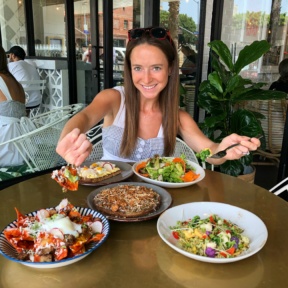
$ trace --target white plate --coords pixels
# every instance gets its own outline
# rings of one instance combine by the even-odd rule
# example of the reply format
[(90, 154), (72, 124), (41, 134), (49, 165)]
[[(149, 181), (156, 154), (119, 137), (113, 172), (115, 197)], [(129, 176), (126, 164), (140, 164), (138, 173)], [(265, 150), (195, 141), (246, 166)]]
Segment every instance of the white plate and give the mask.
[[(100, 186), (107, 185), (113, 183), (120, 182), (128, 178), (133, 175), (132, 166), (126, 162), (116, 161), (115, 161), (110, 160), (106, 162), (110, 162), (116, 165), (121, 171), (121, 173), (114, 176), (110, 178), (102, 180), (102, 181), (94, 183), (82, 181), (80, 179), (79, 183), (80, 185), (89, 186)], [(89, 161), (85, 162), (80, 166), (89, 166), (93, 163), (98, 162), (103, 162), (106, 160), (96, 160), (94, 161)]]
[[(158, 218), (157, 225), (157, 229), (158, 233), (164, 242), (170, 246), (174, 250), (187, 257), (204, 262), (217, 263), (227, 263), (242, 260), (255, 254), (265, 245), (268, 237), (268, 232), (266, 227), (262, 220), (259, 217), (248, 211), (238, 207), (226, 204), (214, 202), (196, 202), (194, 203), (189, 203), (173, 207), (167, 210)], [(173, 237), (170, 228), (168, 227), (176, 225), (177, 221), (184, 221), (192, 218), (197, 215), (202, 219), (209, 217), (212, 214), (216, 214), (236, 224), (244, 230), (243, 234), (250, 239), (249, 249), (238, 256), (234, 258), (211, 258), (190, 253), (177, 247), (177, 240)]]
[[(40, 263), (24, 261), (17, 259), (17, 252), (13, 246), (7, 241), (3, 233), (6, 228), (13, 228), (17, 227), (17, 221), (15, 220), (8, 225), (3, 230), (0, 235), (0, 254), (1, 254), (8, 259), (33, 268), (56, 268), (69, 265), (79, 261), (88, 255), (100, 246), (101, 246), (108, 236), (110, 231), (110, 227), (109, 222), (104, 215), (94, 210), (87, 208), (75, 207), (80, 213), (82, 215), (87, 215), (92, 214), (94, 218), (101, 218), (103, 226), (102, 232), (106, 235), (98, 242), (91, 242), (85, 247), (87, 248), (86, 252), (80, 255), (70, 258), (54, 262), (44, 262)], [(34, 211), (26, 215), (32, 216), (36, 216), (37, 212), (38, 211)]]
[[(140, 174), (136, 172), (136, 169), (137, 165), (148, 160), (149, 159), (144, 159), (144, 160), (134, 163), (134, 165), (132, 167), (134, 173), (140, 178), (144, 181), (149, 183), (163, 187), (170, 188), (180, 188), (192, 185), (197, 183), (201, 181), (205, 176), (205, 172), (203, 168), (198, 164), (189, 160), (186, 160), (188, 164), (195, 168), (194, 172), (197, 174), (201, 174), (200, 175), (196, 180), (191, 182), (175, 183), (166, 182), (154, 180), (146, 177), (141, 176)], [(171, 159), (176, 158), (174, 157), (166, 157), (164, 158)]]

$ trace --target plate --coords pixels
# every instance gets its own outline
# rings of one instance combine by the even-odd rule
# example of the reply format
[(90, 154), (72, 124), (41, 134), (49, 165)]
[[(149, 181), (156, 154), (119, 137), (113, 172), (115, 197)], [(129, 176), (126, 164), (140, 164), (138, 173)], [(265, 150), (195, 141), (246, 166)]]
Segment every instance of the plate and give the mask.
[[(109, 222), (106, 217), (102, 214), (94, 210), (88, 208), (75, 207), (79, 211), (81, 215), (87, 215), (92, 214), (94, 218), (101, 218), (103, 226), (102, 232), (106, 235), (98, 242), (90, 242), (87, 246), (87, 251), (80, 255), (70, 258), (54, 262), (44, 262), (40, 263), (24, 261), (17, 259), (17, 252), (15, 248), (8, 242), (4, 235), (4, 230), (7, 228), (13, 228), (17, 227), (17, 221), (15, 220), (8, 225), (4, 228), (0, 235), (0, 254), (1, 254), (8, 259), (33, 268), (56, 268), (69, 265), (79, 261), (83, 259), (100, 246), (104, 243), (108, 236), (110, 231), (110, 227)], [(32, 216), (36, 216), (37, 212), (38, 211), (34, 211), (26, 215)]]
[[(137, 165), (148, 160), (149, 159), (145, 159), (143, 160), (133, 164), (132, 168), (133, 172), (142, 180), (148, 183), (149, 183), (163, 187), (170, 188), (180, 188), (189, 186), (197, 183), (201, 181), (205, 176), (205, 172), (203, 168), (198, 164), (192, 161), (186, 159), (186, 162), (190, 165), (195, 168), (195, 173), (200, 175), (196, 180), (191, 182), (175, 183), (166, 182), (154, 180), (140, 175), (140, 174), (136, 172), (136, 169)], [(176, 158), (174, 157), (166, 157), (164, 158), (171, 159)]]
[(127, 185), (142, 186), (146, 187), (151, 188), (161, 196), (161, 202), (160, 206), (157, 210), (146, 215), (140, 217), (130, 218), (125, 218), (108, 215), (102, 212), (108, 219), (121, 222), (136, 222), (148, 220), (155, 218), (167, 209), (169, 208), (172, 203), (172, 198), (170, 194), (164, 189), (158, 186), (153, 185), (148, 183), (136, 182), (122, 182), (120, 183), (116, 183), (108, 185), (104, 187), (98, 188), (90, 193), (87, 198), (88, 206), (92, 209), (97, 210), (94, 204), (94, 197), (104, 189), (111, 188), (115, 187), (119, 185)]
[[(112, 177), (96, 183), (89, 183), (81, 181), (79, 181), (80, 186), (81, 185), (90, 186), (101, 186), (113, 183), (120, 182), (128, 178), (133, 175), (133, 173), (132, 166), (126, 162), (116, 161), (115, 161), (110, 160), (106, 162), (110, 162), (114, 164), (121, 169), (121, 173)], [(96, 162), (104, 162), (104, 160), (96, 160), (94, 161), (84, 162), (83, 165), (88, 166)]]
[[(204, 262), (217, 263), (226, 263), (240, 261), (253, 255), (263, 248), (266, 242), (268, 237), (267, 227), (259, 217), (248, 211), (238, 207), (226, 204), (214, 202), (196, 202), (194, 203), (189, 203), (173, 207), (167, 210), (158, 218), (157, 225), (157, 230), (159, 235), (165, 243), (169, 245), (173, 249), (183, 255), (190, 258)], [(235, 258), (213, 258), (197, 255), (183, 250), (177, 246), (178, 242), (172, 235), (171, 231), (168, 227), (175, 226), (177, 221), (184, 221), (192, 218), (197, 215), (199, 215), (201, 219), (209, 217), (212, 214), (216, 214), (223, 218), (227, 219), (243, 228), (244, 230), (243, 234), (250, 239), (250, 248)]]

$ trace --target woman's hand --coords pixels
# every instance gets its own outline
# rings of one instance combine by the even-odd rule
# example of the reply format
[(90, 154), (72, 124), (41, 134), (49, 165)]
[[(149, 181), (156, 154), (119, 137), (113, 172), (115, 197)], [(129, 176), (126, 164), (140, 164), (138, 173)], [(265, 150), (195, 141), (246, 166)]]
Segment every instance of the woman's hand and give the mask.
[(92, 145), (88, 139), (87, 138), (85, 134), (81, 133), (80, 134), (80, 129), (76, 128), (75, 128), (58, 142), (56, 149), (56, 151), (61, 157), (65, 159), (67, 163), (77, 166), (80, 166), (89, 155), (91, 153), (92, 149)]
[(251, 138), (246, 136), (242, 136), (235, 134), (231, 134), (223, 139), (221, 143), (219, 145), (217, 151), (213, 152), (215, 153), (222, 150), (226, 149), (228, 146), (239, 143), (240, 145), (234, 147), (228, 150), (227, 151), (227, 155), (223, 158), (226, 160), (232, 160), (239, 159), (244, 156), (249, 154), (251, 150), (252, 151), (255, 151), (260, 145), (261, 144), (259, 139), (255, 138)]

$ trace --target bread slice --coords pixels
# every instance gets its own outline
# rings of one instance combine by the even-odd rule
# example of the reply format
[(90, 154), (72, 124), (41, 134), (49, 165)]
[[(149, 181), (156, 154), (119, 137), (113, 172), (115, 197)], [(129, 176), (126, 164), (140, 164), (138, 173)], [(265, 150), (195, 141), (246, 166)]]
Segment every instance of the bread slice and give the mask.
[(81, 184), (81, 182), (88, 183), (94, 183), (101, 182), (101, 181), (106, 179), (111, 178), (121, 173), (122, 172), (119, 168), (119, 170), (103, 176), (99, 176), (95, 178), (91, 178), (83, 177), (82, 178), (81, 175), (79, 180)]
[(96, 183), (115, 176), (116, 175), (120, 174), (122, 172), (119, 167), (116, 167), (116, 165), (110, 162), (94, 162), (96, 163), (92, 163), (89, 167), (85, 166), (79, 168), (78, 172), (80, 183)]
[(161, 203), (161, 196), (156, 192), (152, 189), (145, 186), (131, 185), (122, 185), (120, 184), (114, 187), (104, 189), (94, 197), (94, 205), (98, 211), (111, 216), (125, 218), (132, 218), (144, 216), (149, 214), (157, 210)]

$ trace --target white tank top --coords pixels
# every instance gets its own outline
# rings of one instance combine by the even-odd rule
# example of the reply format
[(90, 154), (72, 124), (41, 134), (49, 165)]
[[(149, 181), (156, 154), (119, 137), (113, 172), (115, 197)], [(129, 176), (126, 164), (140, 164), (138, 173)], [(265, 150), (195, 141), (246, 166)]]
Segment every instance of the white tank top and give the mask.
[(164, 142), (163, 129), (162, 124), (159, 130), (157, 137), (145, 140), (138, 137), (135, 149), (132, 154), (129, 158), (122, 158), (119, 153), (123, 134), (124, 130), (125, 120), (125, 102), (124, 87), (120, 86), (112, 88), (120, 92), (121, 96), (121, 101), (119, 110), (116, 116), (112, 125), (107, 127), (102, 128), (103, 155), (102, 159), (129, 162), (137, 162), (144, 159), (152, 157), (156, 154), (163, 155), (164, 151)]

